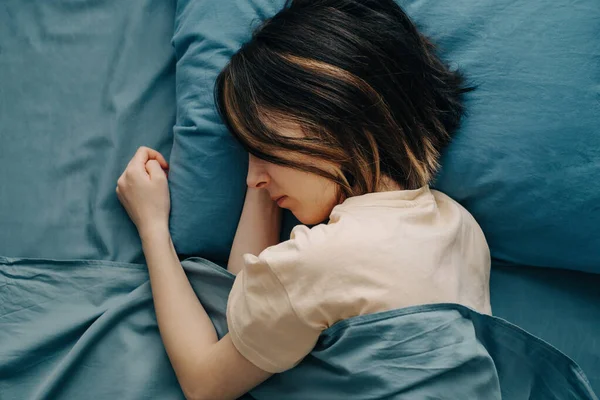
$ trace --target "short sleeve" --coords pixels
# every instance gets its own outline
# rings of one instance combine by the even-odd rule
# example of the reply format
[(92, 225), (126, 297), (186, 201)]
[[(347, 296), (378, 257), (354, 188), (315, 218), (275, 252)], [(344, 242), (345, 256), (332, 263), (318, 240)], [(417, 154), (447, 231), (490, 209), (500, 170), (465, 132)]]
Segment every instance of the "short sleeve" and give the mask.
[(266, 260), (248, 254), (244, 256), (246, 266), (237, 276), (229, 296), (227, 311), (227, 318), (230, 337), (238, 351), (247, 359), (259, 368), (270, 373), (280, 373), (297, 365), (314, 348), (321, 331), (303, 321), (294, 310), (285, 288)]

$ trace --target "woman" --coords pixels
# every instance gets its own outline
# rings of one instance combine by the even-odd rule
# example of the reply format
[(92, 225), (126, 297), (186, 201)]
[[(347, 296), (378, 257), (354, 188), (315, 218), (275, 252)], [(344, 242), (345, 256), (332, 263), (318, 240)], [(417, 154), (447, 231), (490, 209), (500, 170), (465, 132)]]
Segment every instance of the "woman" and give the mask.
[[(249, 152), (248, 191), (227, 268), (237, 277), (229, 298), (227, 314), (229, 333), (219, 341), (212, 323), (194, 293), (180, 265), (168, 232), (169, 200), (165, 159), (153, 149), (140, 148), (118, 182), (117, 194), (139, 230), (148, 266), (161, 336), (180, 383), (188, 398), (237, 398), (272, 375), (294, 367), (312, 350), (321, 332), (341, 320), (365, 314), (428, 303), (459, 303), (483, 313), (491, 313), (488, 290), (490, 255), (483, 233), (472, 216), (454, 200), (428, 186), (438, 168), (439, 157), (463, 115), (463, 77), (450, 69), (435, 54), (434, 47), (392, 0), (296, 0), (260, 26), (217, 78), (215, 96), (221, 116), (230, 131)], [(289, 241), (278, 244), (281, 208), (290, 209), (303, 224), (294, 228)]]

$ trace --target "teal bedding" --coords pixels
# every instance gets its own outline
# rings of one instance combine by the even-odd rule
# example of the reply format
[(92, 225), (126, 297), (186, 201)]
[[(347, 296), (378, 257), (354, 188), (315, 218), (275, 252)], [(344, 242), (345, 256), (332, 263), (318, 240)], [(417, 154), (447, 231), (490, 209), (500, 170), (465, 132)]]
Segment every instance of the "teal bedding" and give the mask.
[(564, 270), (539, 269), (534, 267), (508, 267), (496, 265), (492, 270), (490, 286), (491, 302), (494, 315), (506, 319), (548, 342), (573, 358), (586, 372), (598, 394), (600, 391), (600, 275)]
[[(173, 142), (176, 102), (175, 59), (172, 45), (175, 0), (117, 0), (0, 1), (0, 399), (183, 399), (159, 337), (138, 234), (114, 194), (116, 180), (136, 148), (142, 144), (155, 148), (168, 157)], [(600, 391), (600, 275), (523, 267), (497, 267), (492, 271), (491, 294), (494, 314), (517, 324), (555, 346), (574, 359), (586, 373), (594, 390)], [(226, 272), (196, 258), (183, 262), (220, 334), (227, 330), (222, 315), (231, 278)], [(478, 181), (477, 175), (469, 179), (478, 181), (475, 190), (457, 183), (456, 193), (474, 206), (474, 199), (495, 196), (490, 203), (500, 213), (509, 208), (497, 206), (507, 203), (490, 189), (495, 182), (506, 182), (502, 167), (494, 168), (490, 179)], [(559, 170), (591, 184), (576, 187), (593, 195), (593, 183), (576, 163)], [(522, 225), (524, 220), (510, 215), (489, 214), (504, 223), (494, 242), (509, 233), (512, 220)], [(577, 197), (585, 203), (564, 203), (571, 208), (563, 209), (565, 220), (572, 208), (582, 211), (597, 208), (590, 195)], [(435, 2), (407, 1), (415, 15), (433, 10), (424, 6)], [(592, 0), (580, 2), (576, 10), (587, 19), (595, 18), (588, 6)], [(516, 250), (518, 240), (507, 241), (495, 248), (508, 255), (508, 250)], [(255, 390), (254, 397), (268, 399), (276, 385)], [(220, 228), (217, 221), (209, 226), (208, 236), (191, 234), (188, 240), (210, 237), (210, 232)], [(581, 259), (570, 265), (568, 261), (557, 264), (565, 268), (583, 269)], [(238, 0), (238, 4), (257, 9), (260, 0)], [(595, 239), (580, 228), (572, 238), (588, 235), (592, 238), (581, 249), (587, 249)], [(206, 208), (192, 209), (188, 216), (216, 211)], [(531, 240), (547, 227), (532, 225)], [(522, 198), (523, 203), (541, 204), (540, 198)], [(459, 49), (460, 40), (454, 41), (452, 30), (444, 34)], [(539, 210), (528, 215), (545, 218), (549, 211)], [(597, 158), (581, 156), (591, 168)], [(535, 254), (547, 257), (542, 246), (533, 249)], [(577, 379), (572, 383), (585, 390), (585, 380)], [(597, 148), (588, 146), (579, 154), (591, 154)], [(596, 79), (598, 74), (583, 74), (580, 79)], [(578, 370), (560, 356), (571, 373)], [(346, 330), (331, 331), (330, 341)], [(449, 174), (440, 183), (450, 187)], [(226, 175), (213, 175), (228, 183)], [(481, 2), (479, 10), (492, 9)], [(495, 162), (493, 159), (476, 159), (479, 162)], [(559, 253), (572, 245), (557, 247)], [(485, 32), (471, 38), (485, 38)], [(458, 169), (461, 177), (468, 168)], [(478, 209), (485, 214), (485, 203)], [(591, 47), (595, 42), (579, 43)], [(597, 263), (587, 270), (597, 270)], [(557, 229), (549, 230), (556, 237)]]
[(138, 146), (145, 145), (156, 148), (168, 157), (172, 143), (172, 128), (175, 117), (175, 62), (170, 40), (173, 32), (174, 4), (169, 0), (34, 1), (2, 0), (0, 4), (0, 255), (16, 257), (37, 257), (61, 259), (98, 259), (142, 263), (143, 258), (137, 233), (114, 194), (117, 179)]
[[(469, 399), (597, 400), (583, 372), (573, 361), (543, 341), (498, 318), (482, 315), (458, 305), (441, 304), (415, 307), (348, 319), (337, 324), (324, 332), (313, 352), (297, 367), (274, 377), (251, 392), (248, 399), (410, 399), (438, 398)], [(54, 399), (102, 398), (135, 399), (147, 398), (180, 399), (182, 395), (161, 343), (156, 323), (147, 273), (144, 264), (91, 261), (64, 262), (0, 257), (0, 285), (3, 295), (0, 304), (0, 392), (2, 399)], [(235, 277), (220, 267), (198, 257), (182, 262), (197, 294), (206, 308), (221, 337), (226, 333), (226, 300)]]

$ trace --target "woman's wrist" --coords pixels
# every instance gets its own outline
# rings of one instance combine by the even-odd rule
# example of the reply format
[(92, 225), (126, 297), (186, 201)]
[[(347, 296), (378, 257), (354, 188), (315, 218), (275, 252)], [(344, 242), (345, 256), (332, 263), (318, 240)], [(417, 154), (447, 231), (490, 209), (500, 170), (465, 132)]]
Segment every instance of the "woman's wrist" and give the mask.
[(170, 234), (168, 224), (162, 223), (158, 223), (154, 224), (150, 224), (140, 228), (138, 232), (143, 246), (149, 242), (153, 242), (157, 240), (170, 240)]

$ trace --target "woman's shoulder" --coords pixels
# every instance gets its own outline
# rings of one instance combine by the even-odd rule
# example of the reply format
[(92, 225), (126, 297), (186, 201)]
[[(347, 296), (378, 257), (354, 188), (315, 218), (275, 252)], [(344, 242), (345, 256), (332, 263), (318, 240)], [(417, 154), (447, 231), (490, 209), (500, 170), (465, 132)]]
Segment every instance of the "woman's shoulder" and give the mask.
[(345, 246), (343, 237), (346, 230), (339, 224), (320, 224), (310, 227), (303, 225), (298, 225), (292, 229), (290, 239), (265, 249), (258, 257), (261, 260), (268, 263), (273, 268), (292, 267), (297, 267), (301, 264), (310, 265), (317, 263), (322, 258), (325, 253), (338, 250), (340, 246)]
[(340, 233), (339, 224), (332, 223), (328, 224), (323, 223), (310, 227), (303, 225), (298, 225), (293, 228), (290, 235), (290, 241), (293, 241), (299, 249), (304, 249), (317, 248), (335, 238)]
[(349, 257), (360, 242), (353, 237), (357, 234), (352, 234), (349, 225), (353, 222), (321, 224), (310, 227), (303, 225), (296, 226), (291, 232), (290, 239), (268, 248), (257, 256), (245, 256), (246, 267), (252, 268), (253, 264), (259, 263), (270, 270), (286, 288), (293, 287), (297, 289), (304, 286), (309, 287), (314, 284), (328, 274), (335, 273), (339, 266), (347, 265)]
[(470, 211), (458, 201), (446, 194), (438, 190), (431, 190), (436, 202), (437, 207), (442, 215), (449, 215), (453, 214), (460, 217), (461, 223), (477, 230), (481, 230), (479, 223)]

